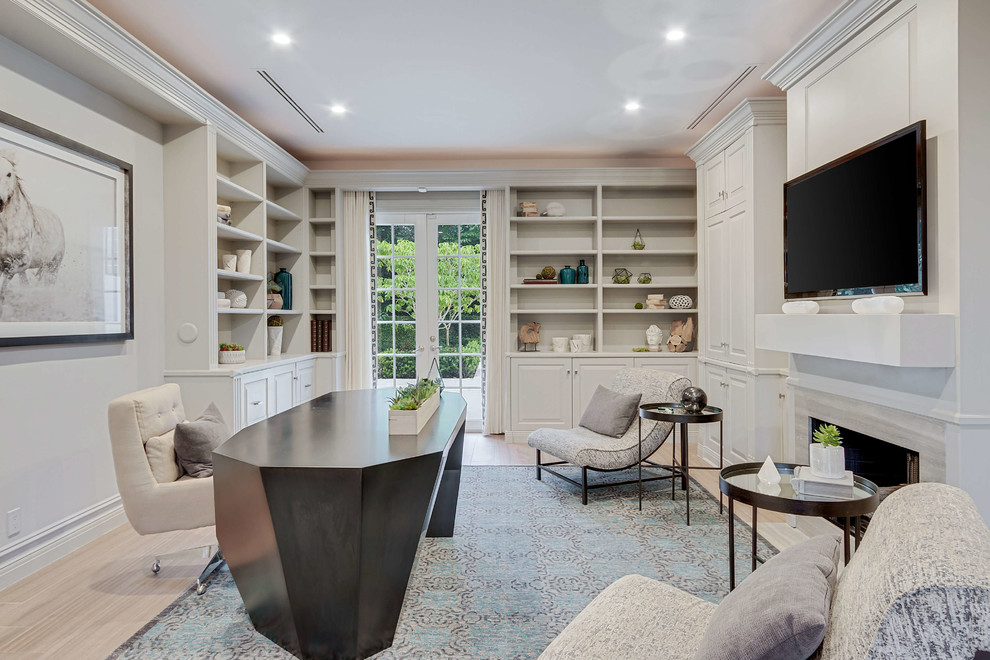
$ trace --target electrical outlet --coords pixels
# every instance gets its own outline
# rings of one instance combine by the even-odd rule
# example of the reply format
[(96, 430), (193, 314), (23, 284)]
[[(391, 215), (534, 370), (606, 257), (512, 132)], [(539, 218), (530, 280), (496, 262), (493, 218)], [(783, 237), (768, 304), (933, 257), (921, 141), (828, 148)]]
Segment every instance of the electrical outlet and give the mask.
[(21, 532), (21, 508), (15, 508), (15, 509), (8, 511), (6, 515), (6, 532), (8, 538), (13, 536)]

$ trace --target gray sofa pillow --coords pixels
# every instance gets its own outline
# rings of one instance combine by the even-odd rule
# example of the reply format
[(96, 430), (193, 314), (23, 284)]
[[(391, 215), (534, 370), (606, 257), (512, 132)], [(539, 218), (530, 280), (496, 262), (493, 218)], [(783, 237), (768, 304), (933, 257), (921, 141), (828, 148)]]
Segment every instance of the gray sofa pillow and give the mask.
[(176, 456), (184, 472), (196, 478), (213, 476), (212, 450), (228, 439), (231, 434), (222, 416), (215, 403), (211, 403), (207, 408), (196, 420), (183, 422), (176, 425), (174, 436), (174, 448)]
[(769, 560), (744, 580), (722, 600), (712, 615), (695, 658), (699, 660), (733, 660), (741, 657), (750, 660), (806, 660), (816, 651), (825, 636), (832, 596), (835, 587), (839, 554), (839, 539), (824, 535), (812, 538), (785, 550)]
[(600, 434), (615, 437), (620, 437), (625, 434), (636, 415), (642, 394), (623, 394), (607, 389), (599, 384), (580, 420), (579, 425)]

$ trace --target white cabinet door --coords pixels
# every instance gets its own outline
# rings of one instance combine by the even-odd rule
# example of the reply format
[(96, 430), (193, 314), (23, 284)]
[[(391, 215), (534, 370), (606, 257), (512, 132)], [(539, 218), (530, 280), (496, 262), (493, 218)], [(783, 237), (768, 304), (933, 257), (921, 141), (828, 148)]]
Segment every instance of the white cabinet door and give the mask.
[(572, 428), (572, 405), (571, 362), (570, 358), (521, 358), (510, 360), (510, 416), (511, 428), (516, 431), (530, 431), (541, 427), (564, 428)]
[(289, 410), (294, 405), (293, 396), (294, 372), (292, 368), (278, 372), (270, 373), (268, 377), (268, 387), (270, 406), (270, 416)]
[(655, 369), (677, 374), (685, 377), (691, 380), (693, 384), (697, 384), (697, 360), (694, 358), (634, 358), (634, 367), (641, 368)]
[(723, 422), (725, 426), (725, 436), (724, 454), (727, 461), (734, 464), (753, 460), (751, 429), (750, 416), (754, 408), (753, 383), (751, 376), (728, 370), (726, 374), (726, 379), (728, 395)]
[(723, 341), (727, 342), (725, 359), (736, 364), (748, 364), (753, 358), (749, 347), (755, 330), (754, 303), (754, 283), (751, 266), (752, 254), (752, 228), (747, 207), (743, 205), (730, 210), (724, 214), (726, 218), (725, 222), (726, 246), (731, 246), (726, 251), (723, 263), (727, 263), (728, 267), (723, 274), (724, 282), (720, 287), (724, 293), (723, 308), (727, 310), (727, 320), (724, 315), (721, 319), (726, 329)]
[(726, 207), (725, 170), (725, 164), (724, 153), (720, 153), (705, 163), (703, 167), (704, 175), (705, 217), (709, 218), (723, 211)]
[(727, 315), (727, 287), (726, 278), (728, 271), (726, 262), (727, 256), (725, 213), (705, 224), (705, 280), (706, 290), (703, 297), (706, 313), (706, 327), (700, 329), (708, 357), (723, 359), (726, 357), (727, 344), (725, 327)]
[[(703, 373), (702, 386), (708, 397), (708, 405), (723, 409), (723, 426), (726, 432), (727, 440), (729, 428), (727, 424), (729, 403), (725, 368), (711, 364), (706, 364), (701, 367)], [(698, 451), (703, 457), (714, 465), (718, 465), (719, 449), (719, 425), (715, 423), (699, 425), (703, 450)], [(728, 464), (732, 461), (726, 460), (724, 464)]]
[(294, 402), (294, 406), (311, 400), (314, 395), (314, 384), (315, 360), (311, 361), (297, 363), (296, 368)]
[(572, 360), (573, 402), (573, 426), (576, 426), (599, 384), (609, 389), (613, 379), (620, 370), (633, 367), (633, 358), (596, 358), (582, 359), (576, 358)]
[(748, 136), (743, 136), (724, 151), (725, 173), (725, 208), (730, 209), (745, 201), (747, 197), (747, 164), (751, 161), (748, 157)]
[(243, 407), (242, 416), (245, 428), (268, 417), (268, 381), (263, 374), (258, 378), (242, 383), (242, 403)]

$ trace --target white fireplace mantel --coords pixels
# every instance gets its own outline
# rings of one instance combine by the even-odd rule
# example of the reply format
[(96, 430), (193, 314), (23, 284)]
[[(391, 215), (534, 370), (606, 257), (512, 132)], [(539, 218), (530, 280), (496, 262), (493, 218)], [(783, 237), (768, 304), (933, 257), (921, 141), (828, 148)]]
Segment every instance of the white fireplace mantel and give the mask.
[(911, 314), (889, 315), (829, 314), (798, 315), (763, 314), (756, 316), (756, 347), (762, 349), (899, 367), (954, 367), (956, 358), (955, 341), (955, 314)]

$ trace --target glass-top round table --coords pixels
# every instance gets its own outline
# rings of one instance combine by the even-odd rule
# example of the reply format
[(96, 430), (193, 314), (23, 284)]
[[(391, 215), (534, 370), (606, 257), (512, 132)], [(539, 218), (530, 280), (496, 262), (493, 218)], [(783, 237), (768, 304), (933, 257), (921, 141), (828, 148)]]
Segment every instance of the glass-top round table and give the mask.
[(844, 557), (847, 564), (850, 557), (850, 540), (851, 518), (855, 529), (855, 543), (858, 548), (860, 537), (859, 516), (872, 513), (879, 504), (878, 487), (872, 482), (859, 476), (854, 476), (854, 484), (848, 497), (829, 497), (803, 494), (795, 491), (791, 483), (797, 463), (774, 463), (781, 478), (780, 483), (773, 486), (761, 482), (757, 475), (764, 464), (755, 462), (732, 465), (721, 470), (719, 482), (720, 492), (728, 496), (729, 518), (729, 546), (730, 590), (735, 586), (734, 507), (736, 501), (752, 506), (752, 570), (756, 570), (757, 556), (757, 510), (761, 508), (788, 514), (843, 519)]

